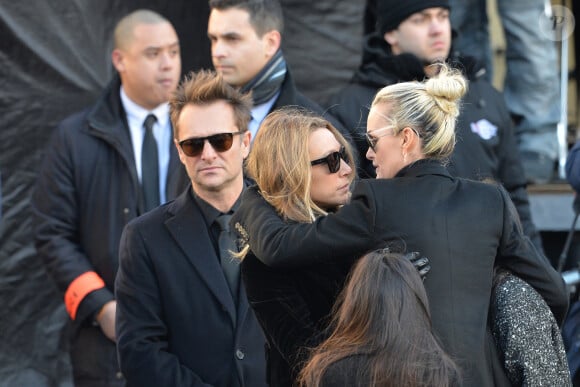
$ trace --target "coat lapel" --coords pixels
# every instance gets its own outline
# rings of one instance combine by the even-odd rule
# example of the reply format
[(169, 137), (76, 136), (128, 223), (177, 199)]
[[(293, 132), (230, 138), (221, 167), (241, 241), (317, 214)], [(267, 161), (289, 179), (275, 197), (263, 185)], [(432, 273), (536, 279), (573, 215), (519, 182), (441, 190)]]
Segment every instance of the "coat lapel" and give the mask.
[[(249, 309), (249, 304), (243, 283), (241, 280), (240, 284), (238, 301), (237, 314), (237, 326), (243, 326), (247, 314)], [(238, 332), (238, 334), (244, 334), (244, 332)]]
[(191, 185), (187, 190), (183, 193), (173, 202), (168, 206), (172, 206), (168, 210), (173, 216), (168, 219), (165, 224), (171, 234), (189, 261), (200, 274), (200, 276), (219, 302), (226, 309), (235, 328), (236, 324), (236, 309), (213, 246), (202, 214), (190, 196)]

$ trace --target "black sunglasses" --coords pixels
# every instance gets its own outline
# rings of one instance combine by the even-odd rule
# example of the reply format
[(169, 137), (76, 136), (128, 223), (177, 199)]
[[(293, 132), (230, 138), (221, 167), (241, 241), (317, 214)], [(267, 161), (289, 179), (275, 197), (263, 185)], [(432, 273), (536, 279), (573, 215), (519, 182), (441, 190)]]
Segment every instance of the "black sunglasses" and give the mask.
[(367, 133), (365, 136), (367, 144), (372, 150), (376, 152), (376, 150), (375, 148), (379, 138), (374, 138), (372, 137)]
[(241, 134), (243, 132), (236, 132), (232, 133), (221, 133), (210, 136), (198, 138), (189, 138), (178, 143), (184, 153), (189, 157), (195, 157), (200, 155), (203, 150), (206, 139), (214, 149), (219, 152), (224, 152), (230, 149), (233, 143), (233, 136)]
[(340, 151), (335, 152), (331, 153), (325, 157), (311, 161), (311, 166), (326, 163), (328, 167), (330, 173), (335, 173), (339, 171), (341, 164), (341, 159), (348, 163), (348, 156), (345, 147), (341, 147)]

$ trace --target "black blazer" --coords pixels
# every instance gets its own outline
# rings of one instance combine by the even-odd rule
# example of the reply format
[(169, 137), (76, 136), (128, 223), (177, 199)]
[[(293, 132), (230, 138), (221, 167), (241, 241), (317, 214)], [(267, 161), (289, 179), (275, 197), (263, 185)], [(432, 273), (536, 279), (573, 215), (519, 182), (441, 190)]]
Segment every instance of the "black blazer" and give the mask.
[(231, 221), (239, 229), (244, 228), (249, 235), (250, 247), (263, 262), (271, 266), (288, 267), (314, 262), (329, 262), (358, 256), (389, 241), (405, 241), (408, 251), (419, 251), (430, 259), (432, 268), (424, 283), (429, 297), (434, 331), (442, 341), (444, 347), (458, 362), (462, 369), (466, 386), (493, 386), (506, 381), (494, 349), (493, 340), (486, 324), (491, 292), (494, 265), (503, 266), (529, 283), (543, 296), (560, 323), (567, 312), (568, 298), (563, 280), (544, 257), (523, 234), (514, 216), (514, 208), (504, 189), (499, 186), (452, 177), (440, 163), (432, 160), (421, 160), (405, 168), (394, 179), (362, 180), (353, 192), (351, 203), (341, 208), (337, 213), (322, 217), (312, 224), (285, 224), (253, 188), (245, 191), (241, 205)]
[(117, 316), (117, 345), (120, 364), (129, 386), (248, 386), (266, 386), (264, 343), (263, 333), (248, 303), (242, 286), (237, 311), (201, 212), (191, 195), (191, 186), (175, 200), (136, 219), (127, 225), (121, 238), (119, 271), (116, 280)]
[(242, 262), (242, 276), (248, 299), (265, 334), (267, 342), (267, 378), (270, 386), (281, 387), (290, 387), (294, 385), (294, 381), (309, 353), (308, 349), (316, 346), (325, 339), (329, 316), (336, 297), (342, 288), (350, 267), (350, 262), (334, 265), (313, 265), (292, 270), (282, 270), (266, 266), (250, 253)]
[(371, 376), (365, 366), (366, 355), (358, 354), (346, 357), (330, 364), (322, 376), (320, 383), (320, 387), (342, 387), (346, 386), (353, 387), (368, 387), (371, 382)]

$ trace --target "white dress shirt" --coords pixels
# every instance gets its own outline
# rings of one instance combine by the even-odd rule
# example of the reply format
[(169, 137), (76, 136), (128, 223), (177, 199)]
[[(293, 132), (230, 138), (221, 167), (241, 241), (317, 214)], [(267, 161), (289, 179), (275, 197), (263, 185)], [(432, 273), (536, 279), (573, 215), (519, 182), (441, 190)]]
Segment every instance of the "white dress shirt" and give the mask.
[(251, 140), (252, 144), (258, 130), (261, 123), (269, 112), (281, 92), (277, 92), (271, 99), (262, 104), (252, 107), (251, 112), (251, 119), (248, 126), (251, 133)]
[(121, 86), (120, 92), (121, 102), (126, 113), (135, 159), (136, 168), (139, 180), (141, 183), (142, 169), (141, 161), (142, 147), (145, 130), (143, 125), (146, 117), (150, 114), (154, 114), (157, 119), (152, 130), (158, 146), (159, 168), (159, 180), (160, 204), (166, 203), (166, 185), (170, 155), (170, 147), (173, 146), (172, 139), (172, 128), (169, 117), (169, 103), (164, 103), (150, 111), (147, 110), (138, 105), (128, 97)]

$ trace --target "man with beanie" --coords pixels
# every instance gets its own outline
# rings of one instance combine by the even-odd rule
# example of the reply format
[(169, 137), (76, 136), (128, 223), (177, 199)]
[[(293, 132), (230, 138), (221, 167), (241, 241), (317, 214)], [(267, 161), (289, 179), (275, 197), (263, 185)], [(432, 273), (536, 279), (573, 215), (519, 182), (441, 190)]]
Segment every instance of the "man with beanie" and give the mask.
[(349, 84), (330, 100), (329, 111), (349, 130), (358, 150), (361, 177), (374, 177), (375, 173), (371, 162), (365, 158), (368, 147), (365, 141), (366, 119), (370, 105), (376, 92), (384, 86), (403, 81), (421, 80), (438, 72), (438, 67), (431, 64), (440, 61), (448, 61), (460, 69), (469, 80), (469, 86), (457, 124), (457, 143), (449, 165), (450, 172), (456, 176), (480, 180), (487, 179), (498, 181), (506, 188), (518, 211), (525, 233), (542, 252), (542, 244), (540, 236), (533, 223), (526, 188), (526, 181), (517, 145), (512, 122), (502, 95), (484, 79), (485, 70), (477, 64), (473, 58), (463, 57), (451, 48), (452, 32), (449, 18), (450, 8), (448, 0), (380, 0), (368, 8), (376, 10), (377, 31), (367, 36), (362, 63)]
[(221, 74), (226, 82), (244, 92), (251, 92), (253, 100), (252, 114), (249, 129), (254, 139), (260, 124), (268, 113), (283, 106), (295, 105), (323, 115), (350, 141), (349, 134), (336, 119), (325, 114), (321, 107), (300, 93), (295, 86), (281, 49), (281, 43), (283, 28), (283, 17), (281, 5), (278, 0), (209, 0), (210, 14), (208, 25), (208, 34), (211, 44), (212, 61), (216, 71)]

